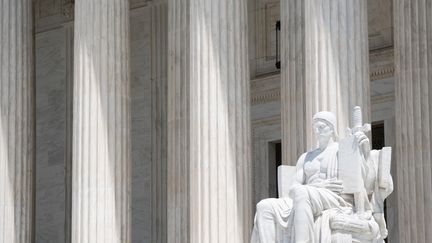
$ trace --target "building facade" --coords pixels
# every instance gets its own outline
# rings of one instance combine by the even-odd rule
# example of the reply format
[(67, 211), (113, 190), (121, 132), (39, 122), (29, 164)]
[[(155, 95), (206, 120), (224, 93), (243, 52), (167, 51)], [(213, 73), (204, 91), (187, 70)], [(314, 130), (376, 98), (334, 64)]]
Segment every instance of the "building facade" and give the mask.
[[(0, 242), (35, 242), (39, 243), (102, 242), (164, 243), (169, 242), (249, 242), (256, 203), (265, 198), (277, 196), (277, 165), (294, 165), (300, 153), (315, 146), (310, 127), (312, 114), (320, 109), (337, 112), (340, 135), (350, 124), (349, 111), (355, 105), (362, 105), (364, 119), (372, 123), (372, 143), (374, 147), (391, 146), (393, 150), (392, 174), (396, 189), (386, 202), (386, 215), (389, 232), (388, 242), (430, 242), (432, 237), (426, 221), (432, 217), (431, 108), (432, 76), (432, 4), (427, 0), (171, 0), (0, 0), (0, 78)], [(280, 20), (280, 31), (275, 27)]]

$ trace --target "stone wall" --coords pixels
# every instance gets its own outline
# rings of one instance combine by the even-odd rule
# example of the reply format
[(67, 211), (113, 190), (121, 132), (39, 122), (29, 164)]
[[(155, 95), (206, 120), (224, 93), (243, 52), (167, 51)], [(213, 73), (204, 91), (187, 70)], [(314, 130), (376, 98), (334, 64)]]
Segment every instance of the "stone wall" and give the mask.
[(72, 80), (67, 80), (67, 59), (72, 57), (67, 55), (67, 37), (65, 28), (61, 28), (41, 33), (36, 36), (36, 144), (36, 242), (65, 242), (66, 202), (66, 164), (70, 162), (70, 157), (65, 155), (67, 150), (66, 143), (66, 139), (68, 131), (66, 117), (70, 107), (67, 107), (67, 99), (68, 87), (67, 83)]

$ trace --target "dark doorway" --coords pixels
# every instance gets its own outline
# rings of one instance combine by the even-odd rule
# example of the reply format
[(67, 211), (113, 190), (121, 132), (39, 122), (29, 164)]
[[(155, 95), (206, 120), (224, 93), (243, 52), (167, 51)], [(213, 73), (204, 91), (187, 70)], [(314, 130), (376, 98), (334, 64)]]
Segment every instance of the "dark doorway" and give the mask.
[(269, 197), (272, 198), (277, 198), (278, 196), (278, 186), (277, 173), (277, 169), (282, 163), (281, 141), (274, 141), (269, 143), (269, 163), (268, 167), (269, 171), (268, 170), (269, 180)]
[(372, 124), (372, 149), (382, 149), (385, 145), (385, 140), (384, 123), (385, 122), (381, 121)]

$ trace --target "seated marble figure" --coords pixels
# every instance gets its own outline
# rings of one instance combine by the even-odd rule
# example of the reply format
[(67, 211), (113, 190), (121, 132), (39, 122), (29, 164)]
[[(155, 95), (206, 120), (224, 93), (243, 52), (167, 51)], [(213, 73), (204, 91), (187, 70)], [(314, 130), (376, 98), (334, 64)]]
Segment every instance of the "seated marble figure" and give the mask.
[(361, 156), (358, 173), (361, 180), (361, 190), (355, 193), (346, 193), (340, 164), (341, 156), (340, 145), (338, 141), (336, 117), (332, 112), (322, 111), (313, 116), (313, 128), (318, 144), (317, 148), (301, 155), (297, 162), (295, 177), (289, 190), (289, 197), (264, 199), (258, 203), (251, 240), (251, 243), (270, 243), (281, 242), (292, 243), (297, 242), (305, 243), (320, 242), (324, 243), (381, 242), (387, 237), (387, 232), (383, 209), (384, 199), (394, 190), (389, 170), (391, 149), (371, 150), (369, 138), (365, 135), (366, 130), (357, 129), (350, 132)]

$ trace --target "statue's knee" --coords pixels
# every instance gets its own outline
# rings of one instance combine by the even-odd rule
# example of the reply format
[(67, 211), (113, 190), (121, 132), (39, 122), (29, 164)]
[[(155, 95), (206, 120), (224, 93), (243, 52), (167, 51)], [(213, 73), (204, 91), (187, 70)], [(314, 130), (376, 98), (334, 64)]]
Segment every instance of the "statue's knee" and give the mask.
[(269, 207), (270, 206), (268, 200), (266, 199), (264, 199), (260, 201), (257, 205), (257, 212), (261, 212), (267, 210)]
[(264, 199), (260, 201), (257, 205), (257, 214), (260, 214), (270, 212), (272, 208), (271, 199)]

